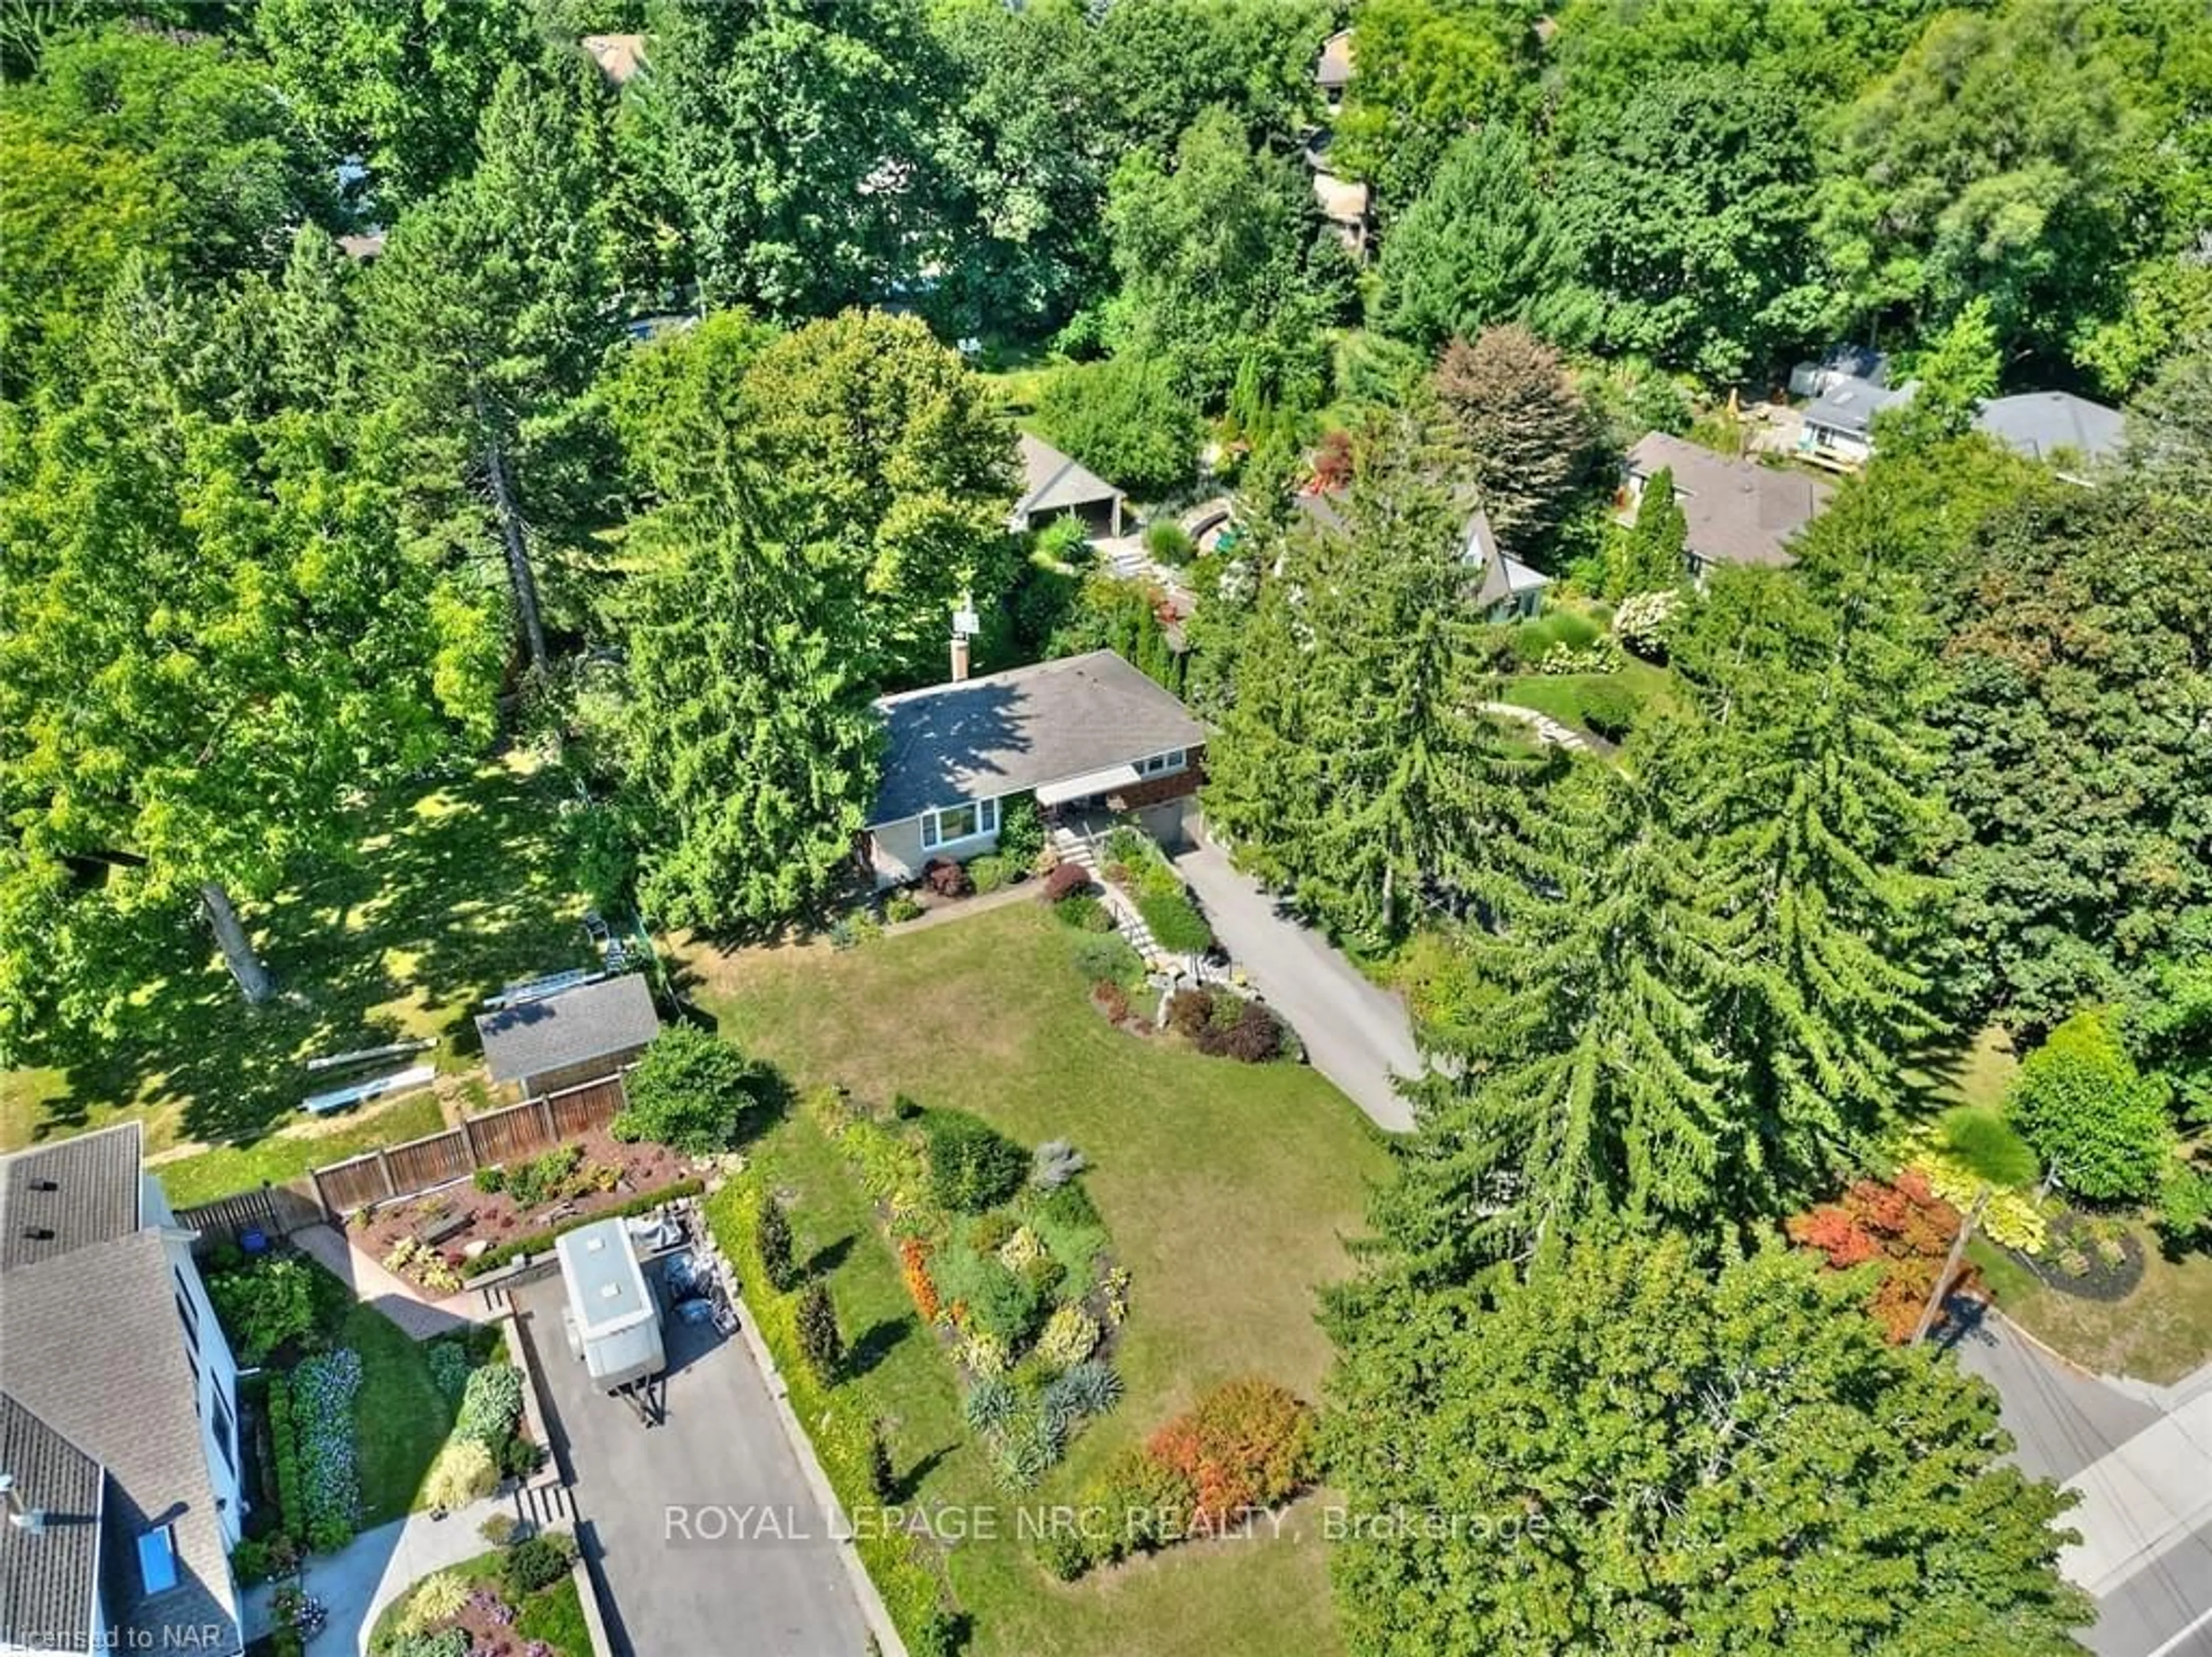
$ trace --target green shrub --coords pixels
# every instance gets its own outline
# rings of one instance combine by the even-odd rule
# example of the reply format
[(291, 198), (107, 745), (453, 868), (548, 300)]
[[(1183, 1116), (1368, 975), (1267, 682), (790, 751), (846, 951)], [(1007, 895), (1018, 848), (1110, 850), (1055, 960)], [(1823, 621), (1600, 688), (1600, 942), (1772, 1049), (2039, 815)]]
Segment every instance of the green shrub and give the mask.
[(931, 1194), (939, 1206), (957, 1212), (978, 1212), (1010, 1198), (1024, 1184), (1030, 1160), (1026, 1151), (978, 1118), (957, 1111), (931, 1111), (924, 1119), (923, 1128)]
[(2136, 1200), (2157, 1192), (2172, 1153), (2173, 1137), (2163, 1079), (2142, 1076), (2101, 1013), (2086, 1010), (2062, 1022), (2024, 1063), (2008, 1103), (2008, 1117), (2064, 1188), (2092, 1201)]
[(507, 1173), (507, 1192), (520, 1208), (532, 1209), (566, 1198), (582, 1161), (582, 1148), (574, 1145), (556, 1146)]
[(503, 1363), (480, 1368), (469, 1374), (453, 1432), (457, 1438), (480, 1443), (495, 1455), (514, 1432), (522, 1411), (522, 1376), (519, 1368)]
[(974, 859), (965, 867), (975, 892), (981, 894), (996, 891), (1007, 885), (1010, 876), (1008, 862), (1001, 855), (987, 854)]
[(833, 1302), (826, 1285), (817, 1280), (809, 1283), (800, 1293), (796, 1315), (796, 1325), (802, 1353), (817, 1378), (827, 1383), (835, 1381), (844, 1356), (844, 1343)]
[(546, 1453), (544, 1447), (526, 1436), (519, 1435), (507, 1440), (498, 1450), (496, 1459), (501, 1472), (510, 1479), (526, 1480), (536, 1474), (544, 1465)]
[(1175, 566), (1187, 565), (1195, 554), (1196, 547), (1192, 539), (1176, 521), (1162, 518), (1148, 525), (1144, 532), (1143, 544), (1147, 553), (1160, 564)]
[(501, 1572), (508, 1588), (518, 1599), (551, 1585), (568, 1574), (575, 1556), (572, 1540), (562, 1534), (550, 1532), (514, 1544), (501, 1557)]
[(1009, 1349), (1022, 1343), (1035, 1325), (1040, 1308), (1036, 1290), (1029, 1280), (991, 1255), (979, 1254), (963, 1247), (947, 1246), (933, 1258), (933, 1275), (943, 1301), (964, 1307), (968, 1327), (988, 1333)]
[(278, 1347), (308, 1336), (316, 1325), (316, 1307), (313, 1269), (299, 1256), (278, 1255), (236, 1270), (221, 1273), (207, 1280), (208, 1296), (239, 1361), (248, 1365), (260, 1365)]
[(658, 1142), (690, 1157), (707, 1157), (731, 1148), (747, 1113), (757, 1105), (760, 1080), (755, 1068), (731, 1045), (689, 1023), (665, 1027), (647, 1048), (643, 1057), (627, 1078), (628, 1106), (610, 1125), (616, 1140)]
[(487, 1194), (498, 1194), (505, 1189), (506, 1180), (504, 1169), (495, 1165), (476, 1167), (471, 1176), (471, 1184), (477, 1191)]
[(425, 1349), (426, 1367), (440, 1392), (449, 1398), (459, 1399), (466, 1389), (471, 1367), (468, 1354), (458, 1341), (447, 1337), (431, 1342)]
[(1032, 871), (1044, 848), (1047, 837), (1042, 816), (1033, 797), (1024, 795), (1002, 802), (998, 842), (999, 854), (1017, 874)]
[(1117, 932), (1082, 938), (1075, 946), (1074, 959), (1078, 970), (1087, 982), (1113, 982), (1131, 991), (1141, 986), (1145, 978), (1144, 963), (1135, 950)]
[(1603, 634), (1605, 629), (1590, 618), (1573, 610), (1554, 609), (1543, 618), (1553, 641), (1577, 650), (1587, 649)]
[(893, 892), (886, 901), (884, 914), (886, 922), (891, 924), (899, 924), (916, 919), (925, 912), (923, 907), (911, 892), (902, 889)]
[(1036, 411), (1036, 424), (1052, 442), (1095, 472), (1141, 499), (1157, 498), (1184, 483), (1194, 472), (1201, 436), (1198, 412), (1182, 393), (1175, 369), (1165, 360), (1126, 352), (1103, 361), (1073, 365), (1054, 371), (1041, 388)]
[(781, 1202), (772, 1193), (760, 1207), (755, 1237), (756, 1248), (765, 1271), (769, 1286), (780, 1292), (789, 1290), (797, 1285), (799, 1275), (793, 1255), (793, 1241), (787, 1214)]
[(1057, 901), (1054, 905), (1054, 915), (1063, 923), (1081, 931), (1101, 934), (1110, 933), (1115, 926), (1113, 917), (1101, 899), (1089, 892), (1079, 892)]
[(467, 1603), (471, 1591), (467, 1581), (457, 1571), (445, 1569), (422, 1579), (407, 1598), (399, 1620), (402, 1632), (421, 1633), (458, 1615)]
[(423, 1500), (433, 1511), (454, 1512), (490, 1495), (497, 1485), (499, 1476), (491, 1450), (478, 1440), (457, 1438), (447, 1441), (434, 1463), (423, 1486)]
[(483, 1519), (478, 1527), (479, 1535), (495, 1547), (505, 1548), (514, 1539), (519, 1526), (514, 1515), (502, 1512), (495, 1512)]
[(1139, 913), (1162, 949), (1178, 953), (1200, 953), (1211, 947), (1215, 939), (1203, 915), (1186, 895), (1179, 892), (1140, 892), (1135, 902)]
[(456, 1626), (429, 1632), (402, 1633), (394, 1636), (384, 1648), (383, 1657), (469, 1657), (472, 1647), (465, 1628)]
[(1634, 726), (1643, 704), (1635, 691), (1617, 678), (1607, 677), (1595, 679), (1583, 690), (1580, 699), (1583, 723), (1597, 735), (1616, 742), (1623, 739)]
[(552, 1228), (514, 1238), (462, 1263), (459, 1270), (463, 1278), (474, 1278), (493, 1272), (523, 1257), (551, 1249), (558, 1237), (573, 1229), (611, 1217), (624, 1218), (648, 1213), (679, 1198), (697, 1196), (703, 1191), (703, 1182), (696, 1178), (688, 1178), (637, 1197), (611, 1209), (603, 1209), (589, 1215), (573, 1216)]

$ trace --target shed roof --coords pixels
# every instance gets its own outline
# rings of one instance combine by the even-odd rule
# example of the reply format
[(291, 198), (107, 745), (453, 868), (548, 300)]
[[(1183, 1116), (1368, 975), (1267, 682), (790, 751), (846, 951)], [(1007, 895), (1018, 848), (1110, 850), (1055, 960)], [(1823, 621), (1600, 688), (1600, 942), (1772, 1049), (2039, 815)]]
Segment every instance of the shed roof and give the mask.
[(641, 974), (629, 973), (478, 1016), (475, 1021), (482, 1039), (487, 1069), (494, 1081), (519, 1081), (598, 1058), (609, 1057), (648, 1044), (660, 1028), (650, 992)]
[(1018, 436), (1019, 458), (1023, 472), (1023, 493), (1014, 509), (1015, 518), (1022, 520), (1036, 512), (1062, 510), (1121, 499), (1123, 492), (1042, 439), (1024, 430)]
[[(101, 1525), (106, 1609), (112, 1619), (143, 1635), (121, 1639), (121, 1648), (160, 1648), (179, 1628), (237, 1627), (237, 1605), (203, 1443), (195, 1386), (162, 1233), (149, 1227), (7, 1271), (0, 1288), (0, 1389), (106, 1470)], [(137, 1539), (158, 1523), (173, 1526), (179, 1575), (174, 1587), (148, 1596), (138, 1576)]]
[(1100, 650), (882, 698), (875, 705), (885, 722), (888, 741), (871, 827), (907, 819), (934, 807), (1023, 792), (1133, 759), (1204, 743), (1206, 732), (1180, 701), (1112, 651)]
[(140, 1225), (142, 1132), (136, 1120), (14, 1154), (0, 1164), (0, 1270), (14, 1270), (133, 1233)]
[(13, 1475), (16, 1495), (25, 1508), (46, 1514), (46, 1526), (35, 1533), (11, 1523), (0, 1523), (0, 1646), (42, 1651), (59, 1644), (62, 1634), (74, 1630), (82, 1637), (76, 1648), (90, 1649), (98, 1609), (100, 1519), (104, 1478), (100, 1464), (13, 1397), (0, 1392), (0, 1467)]
[(1480, 568), (1483, 576), (1475, 591), (1475, 603), (1486, 611), (1501, 601), (1526, 593), (1541, 591), (1551, 584), (1549, 577), (1503, 552), (1486, 512), (1479, 509), (1470, 517), (1463, 532), (1462, 558), (1468, 566)]
[(648, 37), (637, 32), (584, 35), (578, 43), (593, 59), (607, 80), (615, 86), (623, 86), (648, 68)]
[(1874, 418), (1881, 410), (1909, 400), (1917, 388), (1917, 381), (1896, 388), (1849, 375), (1831, 375), (1818, 399), (1805, 410), (1803, 418), (1806, 424), (1863, 437), (1870, 433)]
[(1983, 404), (1974, 421), (1975, 428), (2014, 451), (2033, 459), (2047, 460), (2067, 451), (2086, 460), (2100, 460), (2118, 453), (2124, 436), (2125, 417), (2122, 411), (2063, 391), (2040, 391), (1995, 399)]
[(1650, 433), (1629, 451), (1630, 474), (1647, 481), (1662, 468), (1669, 470), (1686, 521), (1686, 550), (1699, 562), (1787, 566), (1796, 561), (1786, 547), (1790, 540), (1826, 507), (1834, 490), (1831, 483), (1798, 472), (1724, 457), (1669, 434)]
[(1324, 43), (1316, 64), (1316, 80), (1321, 87), (1329, 89), (1340, 89), (1348, 85), (1352, 77), (1354, 68), (1353, 32), (1348, 28), (1334, 32)]

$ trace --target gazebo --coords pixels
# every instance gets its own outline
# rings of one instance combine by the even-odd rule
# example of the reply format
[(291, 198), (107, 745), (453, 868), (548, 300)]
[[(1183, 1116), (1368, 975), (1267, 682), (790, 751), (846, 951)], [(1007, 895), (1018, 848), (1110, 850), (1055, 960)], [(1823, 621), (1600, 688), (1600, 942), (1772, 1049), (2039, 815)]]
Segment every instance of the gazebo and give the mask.
[(1017, 533), (1036, 529), (1054, 518), (1072, 514), (1117, 539), (1122, 533), (1123, 492), (1042, 439), (1024, 431), (1018, 439), (1024, 490), (1010, 515), (1009, 527)]

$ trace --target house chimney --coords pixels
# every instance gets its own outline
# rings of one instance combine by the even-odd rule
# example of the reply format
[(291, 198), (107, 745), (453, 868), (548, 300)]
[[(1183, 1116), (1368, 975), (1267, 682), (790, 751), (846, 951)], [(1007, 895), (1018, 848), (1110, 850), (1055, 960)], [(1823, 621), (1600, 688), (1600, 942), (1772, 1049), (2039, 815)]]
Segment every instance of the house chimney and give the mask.
[(964, 633), (956, 631), (951, 638), (950, 651), (951, 682), (957, 683), (965, 681), (969, 677), (970, 649), (969, 640)]

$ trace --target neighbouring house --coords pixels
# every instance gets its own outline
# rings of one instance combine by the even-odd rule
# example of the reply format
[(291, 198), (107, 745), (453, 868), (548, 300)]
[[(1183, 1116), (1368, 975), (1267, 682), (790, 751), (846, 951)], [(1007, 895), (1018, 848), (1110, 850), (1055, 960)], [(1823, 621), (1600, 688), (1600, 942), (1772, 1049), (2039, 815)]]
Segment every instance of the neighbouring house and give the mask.
[(1980, 405), (1973, 428), (2020, 454), (2039, 461), (2090, 466), (2117, 457), (2124, 444), (2126, 417), (2119, 411), (2066, 392), (2042, 391), (1992, 399)]
[(526, 1100), (539, 1098), (618, 1077), (638, 1061), (660, 1027), (650, 990), (642, 975), (633, 972), (574, 986), (540, 998), (520, 1002), (477, 1017), (487, 1071), (495, 1084), (517, 1084)]
[(0, 1497), (0, 1650), (44, 1654), (184, 1649), (223, 1657), (243, 1649), (238, 1598), (228, 1559), (244, 1521), (234, 1361), (191, 1254), (195, 1233), (179, 1228), (156, 1179), (143, 1168), (142, 1130), (135, 1122), (15, 1154), (0, 1161), (0, 1473), (9, 1481)]
[(1322, 216), (1341, 244), (1358, 259), (1364, 261), (1369, 250), (1372, 224), (1372, 195), (1369, 186), (1364, 182), (1343, 179), (1328, 169), (1327, 134), (1317, 135), (1305, 148), (1304, 158), (1311, 174), (1311, 186)]
[(1832, 378), (1814, 401), (1803, 411), (1799, 451), (1803, 459), (1850, 471), (1863, 466), (1875, 452), (1874, 423), (1878, 414), (1909, 401), (1917, 390), (1917, 381), (1895, 388), (1856, 376), (1840, 375)]
[(1348, 28), (1333, 33), (1323, 44), (1316, 67), (1315, 77), (1330, 119), (1338, 118), (1354, 72), (1353, 32)]
[(386, 244), (386, 232), (380, 228), (362, 233), (341, 235), (336, 238), (336, 245), (352, 259), (363, 264), (373, 264), (382, 256)]
[(1551, 583), (1549, 577), (1511, 557), (1500, 548), (1486, 513), (1478, 509), (1469, 518), (1463, 532), (1462, 560), (1471, 569), (1482, 572), (1474, 594), (1475, 604), (1488, 622), (1502, 623), (1534, 616), (1540, 608), (1543, 594)]
[[(1462, 532), (1461, 557), (1468, 570), (1480, 572), (1469, 594), (1486, 622), (1503, 623), (1534, 615), (1540, 606), (1542, 594), (1551, 583), (1548, 577), (1503, 552), (1486, 514), (1479, 508), (1471, 514)], [(1309, 489), (1294, 496), (1297, 509), (1316, 528), (1330, 535), (1345, 529), (1341, 491)]]
[(1023, 478), (1023, 491), (1009, 516), (1009, 528), (1018, 533), (1039, 529), (1055, 518), (1072, 515), (1082, 521), (1088, 534), (1121, 536), (1125, 494), (1042, 438), (1024, 430), (1018, 436), (1018, 455)]
[(1793, 366), (1789, 382), (1790, 394), (1800, 399), (1815, 399), (1823, 394), (1831, 384), (1856, 380), (1877, 386), (1887, 386), (1890, 368), (1888, 356), (1872, 346), (1846, 342), (1832, 346), (1818, 362), (1802, 362)]
[(1827, 506), (1834, 484), (1796, 471), (1724, 457), (1674, 436), (1654, 432), (1639, 441), (1627, 455), (1619, 505), (1622, 520), (1633, 522), (1650, 479), (1662, 469), (1671, 472), (1674, 493), (1686, 520), (1686, 560), (1691, 576), (1701, 583), (1714, 566), (1729, 564), (1785, 567), (1796, 562), (1788, 543)]
[(649, 75), (647, 37), (641, 33), (586, 34), (578, 41), (582, 50), (592, 58), (606, 80), (616, 88), (624, 88), (641, 75)]
[(1183, 807), (1201, 781), (1206, 730), (1178, 699), (1112, 651), (1100, 650), (879, 698), (876, 704), (887, 734), (881, 780), (860, 851), (879, 888), (915, 879), (935, 859), (966, 861), (995, 850), (1004, 807), (1017, 796), (1030, 795), (1047, 810), (1129, 812), (1164, 842), (1180, 838)]

